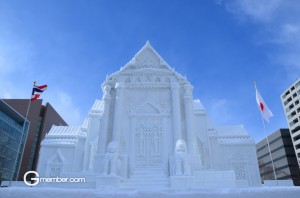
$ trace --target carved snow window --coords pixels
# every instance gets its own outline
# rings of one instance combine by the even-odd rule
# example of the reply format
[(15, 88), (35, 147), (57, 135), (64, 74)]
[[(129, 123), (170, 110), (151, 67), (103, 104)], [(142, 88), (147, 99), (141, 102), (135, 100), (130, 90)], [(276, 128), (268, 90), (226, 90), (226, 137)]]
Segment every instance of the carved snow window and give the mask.
[(51, 167), (50, 170), (50, 177), (59, 177), (61, 172), (61, 167)]
[(64, 162), (65, 161), (64, 158), (61, 153), (59, 149), (50, 157), (50, 158), (47, 163), (47, 170), (46, 172), (47, 176), (52, 177), (59, 177), (63, 170)]
[(234, 165), (235, 175), (237, 180), (246, 180), (248, 179), (247, 174), (246, 168), (245, 164), (236, 164)]

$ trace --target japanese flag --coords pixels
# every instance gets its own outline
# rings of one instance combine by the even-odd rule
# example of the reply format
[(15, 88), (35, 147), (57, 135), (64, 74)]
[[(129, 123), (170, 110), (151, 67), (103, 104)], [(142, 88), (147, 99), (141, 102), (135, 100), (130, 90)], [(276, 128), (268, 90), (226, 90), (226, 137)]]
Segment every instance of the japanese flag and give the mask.
[(256, 90), (256, 99), (259, 109), (261, 112), (261, 114), (264, 120), (268, 122), (269, 122), (269, 118), (273, 117), (273, 115), (271, 111), (268, 107), (259, 93), (257, 89)]

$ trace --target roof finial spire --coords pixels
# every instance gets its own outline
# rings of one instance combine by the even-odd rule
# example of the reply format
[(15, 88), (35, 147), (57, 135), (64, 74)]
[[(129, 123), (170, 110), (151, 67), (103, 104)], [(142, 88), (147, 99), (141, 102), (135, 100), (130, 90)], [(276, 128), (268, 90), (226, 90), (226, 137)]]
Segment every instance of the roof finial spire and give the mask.
[(146, 45), (150, 45), (150, 43), (148, 39), (146, 42)]

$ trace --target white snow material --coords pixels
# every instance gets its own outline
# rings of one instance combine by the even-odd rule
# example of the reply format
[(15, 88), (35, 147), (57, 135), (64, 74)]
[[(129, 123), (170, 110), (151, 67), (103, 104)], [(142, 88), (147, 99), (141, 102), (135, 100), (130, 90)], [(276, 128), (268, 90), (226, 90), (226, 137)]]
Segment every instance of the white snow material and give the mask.
[(249, 135), (246, 131), (243, 125), (230, 125), (226, 126), (217, 126), (216, 129), (220, 137), (249, 137)]
[(81, 129), (86, 131), (88, 128), (88, 119), (86, 118), (83, 123), (81, 127)]
[(100, 113), (103, 109), (103, 101), (101, 100), (95, 100), (95, 101), (90, 111), (92, 113)]
[[(171, 68), (166, 62), (157, 52), (151, 45), (149, 41), (147, 41), (145, 45), (134, 57), (134, 58), (121, 69), (125, 70), (128, 69), (133, 66), (153, 68), (160, 69), (171, 69)], [(145, 54), (147, 55), (149, 56), (145, 56)], [(150, 60), (149, 58), (150, 56)]]
[[(181, 188), (190, 189), (244, 187), (250, 186), (254, 187), (260, 185), (260, 178), (254, 142), (242, 125), (216, 127), (211, 122), (200, 100), (193, 100), (193, 88), (188, 79), (171, 68), (167, 64), (148, 42), (124, 68), (108, 76), (102, 85), (103, 96), (101, 100), (95, 100), (86, 120), (81, 127), (53, 127), (42, 143), (37, 171), (41, 177), (66, 176), (70, 178), (78, 177), (86, 179), (86, 183), (82, 185), (70, 185), (66, 183), (62, 185), (47, 184), (43, 187), (90, 188), (101, 189), (102, 186), (116, 187), (124, 189), (158, 189), (154, 187), (176, 189)], [(180, 146), (175, 143), (182, 139)], [(118, 146), (110, 147), (111, 142)], [(229, 172), (231, 176), (226, 176)]]
[(49, 132), (45, 137), (41, 144), (42, 146), (45, 145), (76, 145), (79, 137), (84, 137), (86, 136), (86, 132), (83, 127), (77, 126), (56, 126), (54, 124)]
[(79, 135), (80, 131), (80, 127), (76, 126), (55, 126), (53, 125), (51, 129), (47, 135), (47, 137), (60, 136), (60, 137), (62, 136), (66, 136), (66, 134), (69, 138), (71, 136), (75, 136)]
[(197, 100), (194, 100), (194, 110), (197, 111), (205, 111), (205, 109), (203, 105), (199, 99), (195, 99)]
[(156, 190), (148, 191), (144, 190), (132, 191), (118, 190), (111, 188), (104, 188), (96, 190), (72, 189), (48, 188), (34, 188), (10, 187), (5, 188), (0, 188), (0, 198), (80, 198), (84, 197), (93, 198), (157, 198), (284, 198), (300, 198), (300, 187), (270, 187), (252, 188), (230, 189), (208, 189), (194, 190), (182, 191), (166, 190), (154, 191)]

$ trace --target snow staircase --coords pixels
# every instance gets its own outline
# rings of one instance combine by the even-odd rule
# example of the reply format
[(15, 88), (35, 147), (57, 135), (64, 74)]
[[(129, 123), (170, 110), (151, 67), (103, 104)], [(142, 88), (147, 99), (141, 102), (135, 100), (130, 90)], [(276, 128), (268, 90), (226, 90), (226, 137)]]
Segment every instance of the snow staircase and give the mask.
[(152, 188), (159, 189), (163, 189), (169, 187), (170, 183), (168, 176), (164, 173), (164, 171), (163, 167), (159, 166), (147, 166), (143, 167), (136, 167), (133, 173), (130, 177), (130, 178), (124, 181), (121, 187), (121, 188), (128, 189), (154, 189)]

